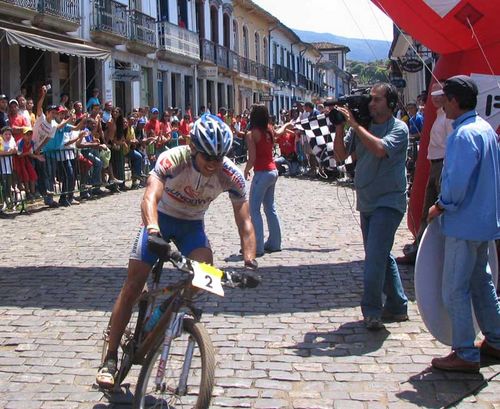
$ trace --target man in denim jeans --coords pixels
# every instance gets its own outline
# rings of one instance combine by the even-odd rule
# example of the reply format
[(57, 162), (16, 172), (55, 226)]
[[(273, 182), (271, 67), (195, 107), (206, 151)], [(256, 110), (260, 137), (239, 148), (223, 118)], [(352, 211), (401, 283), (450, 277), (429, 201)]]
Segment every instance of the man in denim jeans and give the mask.
[[(357, 196), (357, 209), (360, 213), (361, 226), (365, 251), (364, 276), (364, 289), (361, 305), (365, 326), (370, 330), (379, 330), (385, 328), (381, 320), (398, 321), (408, 320), (407, 309), (407, 298), (404, 292), (397, 264), (390, 252), (393, 245), (395, 234), (406, 210), (406, 176), (405, 172), (406, 152), (408, 144), (408, 128), (404, 122), (393, 117), (393, 112), (397, 104), (398, 95), (396, 89), (389, 83), (376, 83), (370, 91), (371, 100), (369, 104), (370, 115), (372, 119), (369, 125), (361, 126), (348, 108), (337, 106), (333, 107), (344, 116), (346, 122), (351, 128), (344, 140), (344, 123), (337, 125), (334, 146), (337, 160), (344, 161), (351, 153), (356, 152), (357, 162), (354, 184)], [(383, 303), (383, 292), (387, 297)]]
[[(488, 241), (500, 238), (500, 140), (493, 128), (476, 113), (478, 87), (469, 76), (457, 75), (446, 80), (442, 90), (435, 91), (430, 95), (444, 95), (444, 109), (447, 118), (452, 119), (454, 131), (448, 136), (441, 181), (441, 190), (438, 200), (429, 210), (428, 222), (439, 216), (445, 239), (442, 298), (452, 324), (452, 352), (446, 357), (432, 359), (432, 366), (439, 370), (478, 373), (480, 369), (480, 354), (500, 359), (500, 304), (497, 298), (491, 273), (486, 270), (488, 255)], [(479, 344), (474, 344), (476, 334), (473, 324), (471, 300), (480, 329), (486, 338)]]

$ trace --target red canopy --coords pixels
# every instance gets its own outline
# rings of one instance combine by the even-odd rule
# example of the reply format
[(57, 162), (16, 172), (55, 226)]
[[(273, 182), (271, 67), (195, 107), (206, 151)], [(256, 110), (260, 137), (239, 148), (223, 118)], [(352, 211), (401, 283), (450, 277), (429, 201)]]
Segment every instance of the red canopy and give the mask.
[[(500, 14), (500, 0), (372, 0), (372, 2), (388, 15), (398, 27), (433, 51), (441, 54), (433, 73), (436, 78), (446, 78), (459, 74), (492, 74), (491, 69), (496, 76), (500, 71), (500, 31), (497, 25)], [(419, 228), (429, 167), (427, 156), (430, 129), (435, 117), (435, 110), (432, 104), (426, 104), (424, 129), (422, 133), (415, 177), (410, 199), (407, 224), (415, 235)], [(482, 52), (479, 48), (477, 40), (481, 44)], [(477, 38), (473, 38), (473, 30)], [(484, 58), (483, 51), (489, 61)]]
[(498, 19), (500, 15), (500, 0), (371, 0), (384, 12), (403, 30), (427, 47), (440, 54), (447, 54), (478, 48), (477, 42), (472, 36), (469, 21), (477, 35), (482, 46), (487, 47), (500, 41), (500, 31), (498, 25)]

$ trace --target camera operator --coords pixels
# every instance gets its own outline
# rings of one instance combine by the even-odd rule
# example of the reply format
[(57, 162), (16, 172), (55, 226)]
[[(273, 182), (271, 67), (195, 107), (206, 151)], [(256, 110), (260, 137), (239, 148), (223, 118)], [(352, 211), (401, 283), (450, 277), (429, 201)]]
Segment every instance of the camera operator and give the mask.
[[(334, 145), (337, 160), (344, 161), (351, 153), (356, 152), (357, 162), (354, 182), (357, 198), (357, 209), (360, 213), (361, 227), (365, 252), (364, 273), (364, 288), (361, 305), (365, 325), (368, 330), (379, 330), (385, 327), (381, 320), (394, 321), (408, 321), (407, 308), (407, 298), (404, 292), (397, 264), (391, 253), (395, 234), (406, 210), (406, 185), (405, 170), (406, 152), (408, 144), (408, 126), (393, 116), (393, 112), (397, 105), (398, 96), (395, 88), (389, 83), (377, 83), (371, 88), (368, 108), (372, 121), (366, 126), (361, 125), (348, 107), (337, 106), (333, 108), (342, 114), (350, 128), (346, 136), (344, 132), (344, 123), (336, 123), (336, 131)], [(387, 296), (384, 304), (382, 298), (382, 292)]]

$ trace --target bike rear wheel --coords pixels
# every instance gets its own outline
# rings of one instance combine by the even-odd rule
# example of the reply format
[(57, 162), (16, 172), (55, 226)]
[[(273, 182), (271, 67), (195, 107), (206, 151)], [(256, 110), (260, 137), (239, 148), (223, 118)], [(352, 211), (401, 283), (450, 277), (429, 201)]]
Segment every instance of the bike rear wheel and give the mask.
[[(171, 341), (170, 351), (167, 360), (162, 384), (158, 391), (155, 382), (163, 346), (162, 342), (158, 348), (149, 352), (142, 366), (134, 398), (133, 409), (151, 409), (162, 408), (183, 409), (187, 408), (204, 409), (209, 408), (214, 383), (215, 361), (215, 352), (208, 333), (201, 323), (197, 322), (187, 316), (183, 321), (183, 330), (180, 336)], [(183, 391), (179, 390), (179, 381), (186, 356), (190, 345), (194, 347), (192, 359), (187, 378), (187, 389)]]
[[(135, 346), (140, 341), (136, 338), (139, 337), (144, 323), (144, 318), (147, 308), (148, 303), (146, 300), (142, 300), (134, 305), (131, 318), (123, 334), (119, 344), (118, 351), (117, 372), (115, 376), (115, 386), (120, 385), (128, 374), (132, 366), (132, 359)], [(109, 343), (109, 334), (113, 317), (112, 314), (104, 332), (103, 333), (103, 345), (101, 355), (101, 362), (104, 362), (108, 351)]]

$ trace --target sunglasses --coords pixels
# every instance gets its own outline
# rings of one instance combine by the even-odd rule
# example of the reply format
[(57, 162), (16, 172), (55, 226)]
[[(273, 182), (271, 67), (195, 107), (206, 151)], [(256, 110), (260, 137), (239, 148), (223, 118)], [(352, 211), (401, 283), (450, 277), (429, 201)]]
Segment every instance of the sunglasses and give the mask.
[(223, 161), (224, 157), (214, 156), (209, 155), (204, 152), (199, 152), (202, 156), (205, 161), (210, 162), (219, 162), (219, 163)]

